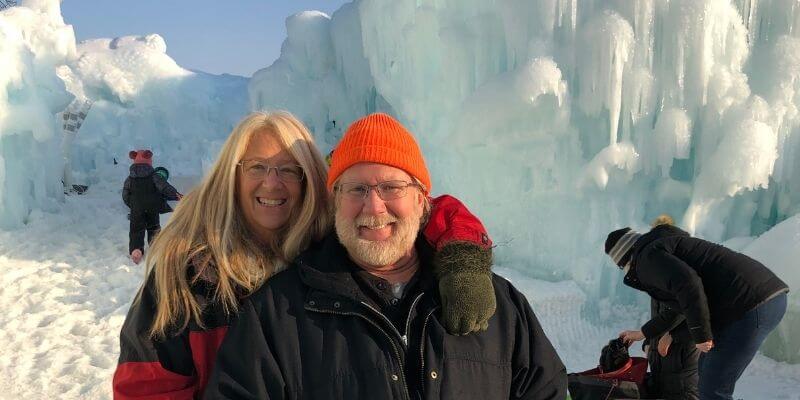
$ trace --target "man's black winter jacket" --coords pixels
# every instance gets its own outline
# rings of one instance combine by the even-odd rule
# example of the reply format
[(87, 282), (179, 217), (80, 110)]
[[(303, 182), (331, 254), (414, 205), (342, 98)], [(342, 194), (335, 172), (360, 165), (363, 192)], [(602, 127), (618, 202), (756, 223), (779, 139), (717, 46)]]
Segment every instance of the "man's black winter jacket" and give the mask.
[[(415, 294), (404, 326), (396, 326), (374, 306), (353, 278), (354, 266), (333, 233), (299, 257), (296, 266), (276, 275), (245, 301), (237, 318), (230, 328), (217, 355), (217, 361), (206, 391), (206, 399), (418, 399), (502, 399), (542, 399), (563, 400), (566, 396), (566, 371), (524, 296), (505, 280), (495, 275), (493, 281), (497, 303), (496, 314), (490, 319), (488, 330), (463, 336), (449, 335), (441, 324), (439, 297), (434, 288)], [(420, 252), (422, 268), (428, 263)], [(418, 372), (410, 377), (409, 370)], [(406, 368), (412, 362), (415, 368)]]

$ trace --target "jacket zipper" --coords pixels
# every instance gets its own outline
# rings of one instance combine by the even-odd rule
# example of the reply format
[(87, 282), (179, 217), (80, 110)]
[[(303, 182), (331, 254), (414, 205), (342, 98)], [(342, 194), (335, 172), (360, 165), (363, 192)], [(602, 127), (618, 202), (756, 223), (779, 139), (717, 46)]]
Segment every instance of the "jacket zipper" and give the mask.
[[(377, 314), (384, 318), (400, 337), (404, 345), (404, 349), (408, 351), (408, 337), (410, 326), (411, 316), (421, 298), (424, 296), (425, 292), (420, 292), (412, 302), (408, 314), (406, 321), (404, 334), (400, 335), (399, 331), (396, 328), (386, 316), (367, 303), (360, 302), (365, 306)], [(403, 369), (402, 373), (404, 377), (404, 384), (406, 383), (405, 370)], [(432, 310), (426, 317), (425, 323), (432, 313)], [(424, 343), (424, 324), (423, 326), (422, 339)], [(406, 392), (410, 397), (410, 393), (406, 384)], [(424, 389), (420, 386), (420, 390)]]
[(422, 291), (413, 301), (408, 313), (406, 324), (405, 334), (401, 334), (391, 321), (382, 313), (367, 303), (362, 301), (360, 303), (364, 306), (371, 310), (376, 314), (383, 318), (387, 323), (393, 330), (401, 340), (405, 347), (409, 346), (408, 345), (408, 338), (407, 336), (410, 324), (411, 314), (416, 306), (418, 302), (424, 294)]
[(424, 386), (425, 378), (425, 366), (424, 356), (425, 340), (426, 336), (425, 334), (427, 323), (431, 316), (439, 306), (436, 306), (427, 314), (424, 320), (421, 332), (420, 351), (420, 366), (421, 380), (421, 384), (420, 388), (424, 391), (425, 385)]
[(411, 305), (407, 318), (406, 322), (404, 335), (402, 337), (404, 342), (408, 347), (408, 338), (410, 327), (411, 315), (415, 308), (418, 302), (422, 297), (426, 293), (422, 292), (414, 299)]
[(376, 309), (367, 303), (362, 301), (359, 303), (371, 310), (376, 314), (384, 319), (387, 323), (397, 335), (400, 338), (404, 345), (407, 345), (406, 340), (404, 336), (400, 334), (400, 333), (397, 329), (386, 316)]
[[(323, 310), (314, 308), (306, 308), (310, 311), (347, 316), (356, 316), (362, 318), (376, 328), (382, 333), (384, 334), (392, 346), (398, 361), (400, 369), (399, 374), (403, 380), (403, 386), (405, 395), (407, 399), (411, 399), (410, 392), (406, 380), (403, 360), (394, 341), (388, 333), (376, 323), (366, 316), (358, 313), (343, 312), (339, 312), (327, 310)], [(376, 310), (365, 303), (361, 303), (366, 305), (384, 318), (389, 321), (387, 317), (380, 313)], [(395, 327), (395, 332), (397, 332)]]

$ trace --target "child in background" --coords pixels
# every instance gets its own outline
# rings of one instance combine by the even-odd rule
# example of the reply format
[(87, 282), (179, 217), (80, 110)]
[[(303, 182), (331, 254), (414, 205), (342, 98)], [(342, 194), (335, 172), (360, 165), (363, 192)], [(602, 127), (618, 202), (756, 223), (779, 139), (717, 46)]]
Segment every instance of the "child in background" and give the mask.
[(149, 150), (134, 150), (129, 153), (129, 158), (133, 160), (128, 178), (125, 180), (122, 195), (124, 202), (130, 209), (129, 253), (132, 261), (136, 264), (140, 262), (144, 254), (144, 243), (146, 233), (148, 245), (160, 229), (159, 213), (172, 211), (165, 200), (179, 200), (181, 196), (174, 187), (170, 185), (161, 173), (157, 173), (152, 166), (152, 159), (153, 153)]

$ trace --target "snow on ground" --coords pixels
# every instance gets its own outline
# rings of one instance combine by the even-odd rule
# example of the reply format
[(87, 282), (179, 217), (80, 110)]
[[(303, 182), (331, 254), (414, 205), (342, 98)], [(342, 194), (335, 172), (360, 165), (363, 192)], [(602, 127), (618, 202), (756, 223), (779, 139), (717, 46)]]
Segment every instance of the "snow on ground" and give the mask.
[[(118, 357), (118, 333), (133, 296), (143, 277), (142, 267), (133, 265), (127, 258), (127, 210), (120, 198), (120, 188), (128, 166), (120, 164), (100, 183), (93, 186), (83, 196), (68, 196), (59, 214), (35, 212), (29, 224), (18, 230), (0, 232), (0, 309), (0, 344), (0, 399), (111, 399), (111, 379)], [(498, 268), (498, 272), (506, 277), (528, 296), (547, 333), (571, 371), (594, 368), (601, 346), (627, 325), (620, 323), (606, 327), (594, 326), (581, 317), (581, 307), (587, 298), (574, 282), (550, 283), (529, 278), (512, 269)], [(737, 399), (800, 399), (800, 365), (788, 365), (760, 356), (747, 372), (737, 393)], [(181, 191), (195, 181), (197, 177), (175, 177), (173, 181)]]

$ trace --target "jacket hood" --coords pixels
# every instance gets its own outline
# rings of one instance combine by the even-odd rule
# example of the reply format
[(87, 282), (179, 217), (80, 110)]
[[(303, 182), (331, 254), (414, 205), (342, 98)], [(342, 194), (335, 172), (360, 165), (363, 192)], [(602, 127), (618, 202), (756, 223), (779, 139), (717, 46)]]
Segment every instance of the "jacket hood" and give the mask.
[[(359, 268), (350, 258), (346, 250), (339, 241), (336, 233), (332, 230), (323, 240), (314, 244), (298, 256), (295, 261), (301, 281), (312, 288), (349, 297), (359, 301), (367, 300), (358, 284), (351, 273)], [(433, 249), (427, 243), (421, 234), (414, 243), (419, 256), (420, 268), (431, 268), (428, 263), (433, 257)]]
[(150, 176), (154, 173), (154, 169), (151, 165), (142, 163), (135, 163), (130, 166), (130, 178), (142, 178)]
[[(659, 225), (653, 228), (648, 232), (642, 235), (634, 244), (631, 257), (631, 263), (635, 266), (637, 260), (640, 252), (650, 244), (658, 240), (666, 237), (679, 236), (690, 237), (691, 235), (687, 232), (673, 225)], [(641, 288), (636, 268), (630, 268), (627, 273), (623, 276), (623, 282), (627, 285), (639, 289)]]
[(632, 259), (635, 259), (639, 252), (649, 244), (662, 238), (674, 236), (679, 236), (690, 237), (690, 234), (683, 230), (673, 225), (658, 225), (638, 239), (634, 245), (633, 250), (634, 251)]

